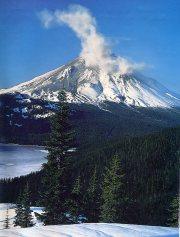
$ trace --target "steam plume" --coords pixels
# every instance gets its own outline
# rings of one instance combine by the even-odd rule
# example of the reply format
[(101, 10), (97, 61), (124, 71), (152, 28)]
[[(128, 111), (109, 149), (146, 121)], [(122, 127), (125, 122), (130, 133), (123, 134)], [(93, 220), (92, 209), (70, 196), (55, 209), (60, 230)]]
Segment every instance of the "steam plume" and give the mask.
[(101, 72), (105, 75), (114, 72), (120, 72), (121, 74), (130, 73), (134, 70), (141, 69), (145, 64), (135, 64), (130, 62), (124, 58), (120, 57), (113, 57), (109, 46), (104, 37), (97, 31), (96, 22), (95, 18), (92, 16), (88, 9), (79, 5), (72, 5), (65, 11), (56, 10), (55, 12), (50, 12), (46, 10), (41, 12), (39, 16), (45, 28), (47, 28), (53, 24), (57, 23), (61, 25), (62, 23), (66, 24), (74, 31), (81, 42), (82, 49), (80, 55), (84, 59), (87, 66), (97, 66)]

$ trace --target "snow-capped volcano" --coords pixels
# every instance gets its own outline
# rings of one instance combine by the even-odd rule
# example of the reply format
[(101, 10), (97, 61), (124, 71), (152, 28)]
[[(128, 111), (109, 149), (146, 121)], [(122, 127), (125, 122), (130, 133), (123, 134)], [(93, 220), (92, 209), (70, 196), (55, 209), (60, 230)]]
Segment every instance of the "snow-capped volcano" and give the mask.
[(128, 105), (132, 105), (142, 107), (180, 107), (180, 99), (175, 94), (171, 92), (159, 83), (151, 78), (147, 78), (137, 73), (125, 74), (116, 73), (106, 74), (101, 71), (96, 67), (87, 67), (84, 60), (82, 58), (78, 58), (73, 61), (52, 71), (48, 72), (29, 81), (8, 89), (4, 89), (0, 90), (0, 94), (17, 92), (30, 95), (34, 98), (46, 99), (52, 101), (57, 101), (57, 94), (59, 90), (63, 89), (67, 92), (68, 100), (69, 102), (78, 103), (85, 103), (98, 104), (105, 101), (110, 101), (118, 103), (122, 102)]

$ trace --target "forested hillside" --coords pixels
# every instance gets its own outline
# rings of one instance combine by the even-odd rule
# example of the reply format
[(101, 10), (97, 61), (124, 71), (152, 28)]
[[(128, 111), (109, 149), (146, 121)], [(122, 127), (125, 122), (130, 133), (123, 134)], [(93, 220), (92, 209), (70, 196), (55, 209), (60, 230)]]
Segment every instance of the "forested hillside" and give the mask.
[[(166, 129), (158, 133), (148, 135), (133, 137), (127, 137), (123, 139), (107, 141), (98, 146), (94, 145), (87, 147), (79, 147), (79, 151), (71, 159), (71, 171), (70, 176), (72, 185), (69, 186), (69, 192), (76, 190), (72, 197), (72, 202), (78, 205), (79, 214), (86, 216), (87, 221), (98, 221), (102, 220), (103, 193), (106, 185), (104, 179), (111, 179), (107, 172), (110, 172), (113, 180), (112, 163), (116, 155), (119, 161), (118, 166), (113, 168), (118, 170), (120, 166), (123, 177), (120, 181), (122, 182), (121, 195), (121, 208), (116, 210), (121, 214), (121, 223), (130, 223), (156, 225), (168, 225), (170, 222), (172, 205), (178, 194), (178, 176), (180, 149), (180, 127), (175, 128)], [(41, 182), (42, 172), (41, 172), (22, 177), (5, 180), (1, 180), (0, 185), (1, 194), (0, 195), (1, 202), (14, 202), (18, 199), (18, 194), (22, 191), (27, 182), (31, 190), (31, 200), (33, 204), (41, 205), (41, 194), (43, 191)], [(108, 200), (114, 197), (107, 197)]]
[[(124, 105), (123, 103), (118, 104), (110, 102), (107, 102), (100, 105), (100, 108), (90, 104), (69, 104), (71, 109), (71, 121), (76, 130), (76, 137), (79, 143), (88, 146), (95, 142), (97, 144), (101, 144), (105, 140), (110, 141), (113, 139), (118, 139), (128, 135), (133, 136), (151, 133), (167, 127), (174, 127), (180, 125), (180, 108), (144, 108)], [(17, 94), (10, 94), (0, 95), (0, 142), (10, 143), (44, 145), (48, 139), (50, 131), (50, 121), (53, 113), (56, 112), (57, 104), (56, 102), (51, 102), (40, 99), (34, 99), (28, 95), (16, 93)]]

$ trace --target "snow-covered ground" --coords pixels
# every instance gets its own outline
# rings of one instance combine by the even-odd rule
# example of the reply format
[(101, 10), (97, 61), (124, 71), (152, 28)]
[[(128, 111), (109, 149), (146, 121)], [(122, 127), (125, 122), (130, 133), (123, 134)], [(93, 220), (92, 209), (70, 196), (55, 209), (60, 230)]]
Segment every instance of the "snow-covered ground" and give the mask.
[(0, 203), (0, 229), (1, 231), (4, 227), (4, 223), (6, 216), (7, 209), (8, 209), (9, 223), (11, 228), (13, 225), (13, 224), (15, 213), (14, 205), (9, 203)]
[[(36, 223), (34, 227), (27, 228), (13, 227), (13, 223), (15, 214), (14, 209), (14, 204), (6, 204), (0, 203), (0, 237), (178, 237), (179, 235), (178, 228), (172, 228), (153, 226), (145, 226), (125, 224), (121, 224), (93, 223), (89, 223), (69, 225), (59, 225), (43, 226), (41, 222), (37, 220), (35, 213), (42, 214), (42, 207), (31, 207), (34, 222)], [(9, 215), (11, 227), (10, 229), (4, 229), (4, 221), (6, 217), (6, 212), (7, 208), (9, 209), (8, 213)]]
[[(4, 230), (4, 224), (7, 213), (7, 209), (8, 209), (8, 213), (9, 221), (10, 228), (14, 228), (14, 224), (13, 224), (15, 216), (15, 204), (7, 203), (0, 203), (0, 232), (3, 228)], [(43, 210), (43, 208), (41, 207), (31, 207), (32, 215), (34, 224), (36, 225), (34, 226), (41, 226), (43, 225), (42, 222), (37, 219), (37, 214), (42, 214)], [(1, 237), (1, 233), (0, 235)]]
[(179, 236), (177, 228), (158, 227), (150, 226), (143, 226), (123, 224), (115, 224), (99, 223), (97, 224), (90, 223), (86, 224), (64, 225), (41, 226), (37, 227), (25, 228), (15, 228), (7, 230), (0, 230), (0, 237), (18, 237), (16, 236), (23, 237), (177, 237)]

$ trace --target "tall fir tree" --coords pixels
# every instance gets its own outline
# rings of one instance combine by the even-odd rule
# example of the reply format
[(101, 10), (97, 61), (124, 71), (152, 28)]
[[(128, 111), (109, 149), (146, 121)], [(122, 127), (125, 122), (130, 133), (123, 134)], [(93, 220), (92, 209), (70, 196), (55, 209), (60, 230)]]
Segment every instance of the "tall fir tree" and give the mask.
[(95, 167), (93, 174), (90, 180), (88, 189), (87, 190), (87, 196), (86, 205), (88, 222), (97, 222), (99, 221), (100, 209), (100, 205), (101, 191), (99, 182), (97, 172), (97, 168)]
[(179, 209), (180, 211), (179, 204), (179, 196), (176, 196), (171, 202), (169, 210), (168, 209), (169, 215), (171, 217), (169, 217), (167, 225), (174, 227), (178, 227), (179, 223)]
[(114, 222), (118, 223), (123, 222), (124, 211), (124, 206), (125, 198), (123, 194), (124, 183), (123, 182), (124, 173), (122, 169), (121, 164), (120, 157), (116, 155), (115, 155), (112, 160), (110, 167), (106, 170), (104, 178), (102, 193), (102, 198), (101, 217), (101, 221), (103, 222), (107, 222), (114, 223)]
[(28, 184), (27, 184), (23, 192), (19, 197), (18, 203), (17, 203), (15, 211), (16, 212), (14, 224), (16, 226), (21, 226), (22, 228), (31, 227), (34, 225), (30, 207), (31, 204), (30, 199), (30, 195), (31, 195)]
[(71, 216), (72, 222), (75, 223), (79, 223), (79, 222), (81, 218), (81, 223), (83, 220), (83, 204), (84, 199), (83, 196), (82, 183), (80, 175), (79, 175), (75, 181), (73, 188), (72, 187), (71, 197), (69, 201), (69, 212)]
[(71, 187), (70, 172), (71, 168), (70, 163), (70, 159), (73, 155), (74, 139), (74, 133), (71, 126), (70, 119), (70, 109), (68, 104), (66, 100), (66, 95), (64, 91), (61, 91), (58, 96), (59, 101), (57, 106), (57, 110), (55, 114), (52, 119), (51, 131), (51, 135), (50, 140), (47, 147), (48, 152), (47, 160), (48, 160), (46, 164), (44, 164), (43, 189), (43, 204), (45, 208), (44, 223), (45, 225), (52, 224), (60, 224), (69, 222), (67, 215), (68, 209), (68, 202), (70, 194), (70, 185)]
[(21, 203), (19, 203), (19, 200), (17, 204), (16, 203), (15, 213), (16, 213), (14, 221), (14, 226), (21, 226), (22, 225), (22, 221), (23, 207)]

